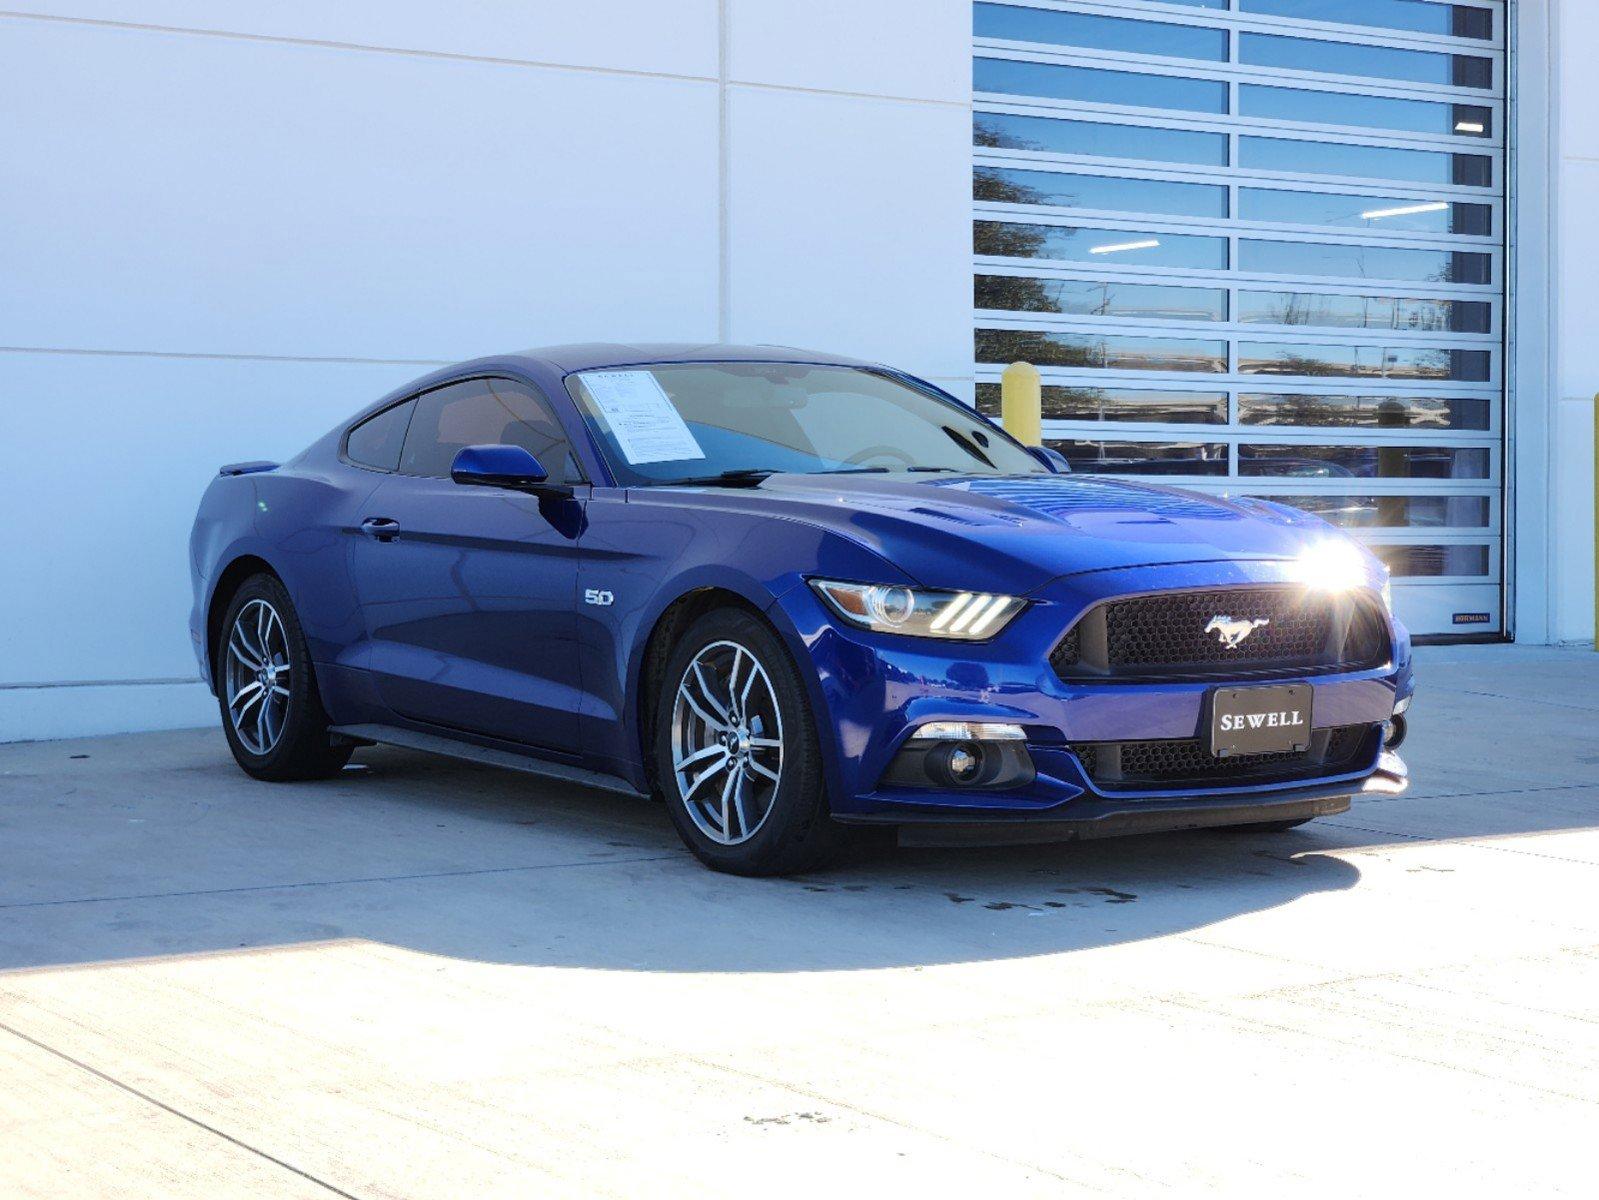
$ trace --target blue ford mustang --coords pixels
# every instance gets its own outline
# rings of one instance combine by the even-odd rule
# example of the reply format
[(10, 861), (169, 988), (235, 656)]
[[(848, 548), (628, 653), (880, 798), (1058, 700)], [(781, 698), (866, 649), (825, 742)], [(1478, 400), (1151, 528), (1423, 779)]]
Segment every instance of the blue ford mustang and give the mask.
[(1058, 454), (1024, 446), (934, 386), (886, 367), (775, 347), (581, 345), (483, 359), (440, 370), (383, 398), (287, 462), (228, 465), (205, 492), (192, 533), (193, 641), (236, 761), (258, 779), (304, 779), (338, 772), (356, 746), (380, 742), (423, 748), (661, 798), (689, 850), (715, 869), (755, 875), (796, 871), (821, 860), (853, 826), (888, 826), (903, 840), (1027, 841), (1206, 826), (1285, 827), (1346, 809), (1353, 793), (1405, 786), (1397, 748), (1413, 686), (1408, 635), (1391, 615), (1384, 567), (1319, 519), (1280, 505), (1070, 475)]

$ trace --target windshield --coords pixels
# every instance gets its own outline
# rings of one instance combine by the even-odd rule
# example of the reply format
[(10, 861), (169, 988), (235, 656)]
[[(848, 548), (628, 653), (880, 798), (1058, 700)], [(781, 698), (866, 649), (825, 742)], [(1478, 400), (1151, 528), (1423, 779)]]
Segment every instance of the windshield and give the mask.
[(873, 372), (849, 367), (759, 363), (674, 364), (585, 372), (568, 378), (568, 391), (595, 428), (619, 484), (635, 485), (759, 477), (777, 472), (949, 472), (995, 474), (1049, 473), (1036, 458), (968, 409)]

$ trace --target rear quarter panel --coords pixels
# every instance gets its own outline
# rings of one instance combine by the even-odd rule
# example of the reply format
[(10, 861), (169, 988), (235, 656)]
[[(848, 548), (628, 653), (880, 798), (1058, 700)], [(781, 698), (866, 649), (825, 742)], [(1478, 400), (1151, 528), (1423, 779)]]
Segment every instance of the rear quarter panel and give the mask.
[[(384, 476), (335, 463), (325, 469), (296, 463), (267, 472), (217, 477), (202, 497), (191, 537), (191, 568), (195, 603), (189, 620), (198, 658), (209, 682), (211, 678), (211, 648), (206, 643), (207, 617), (216, 598), (217, 587), (232, 565), (245, 556), (261, 559), (280, 577), (291, 595), (314, 662), (320, 667), (354, 666), (364, 641), (364, 628), (348, 565), (351, 541), (361, 517), (361, 506)], [(331, 672), (318, 670), (329, 712), (338, 718), (336, 687), (329, 688)]]

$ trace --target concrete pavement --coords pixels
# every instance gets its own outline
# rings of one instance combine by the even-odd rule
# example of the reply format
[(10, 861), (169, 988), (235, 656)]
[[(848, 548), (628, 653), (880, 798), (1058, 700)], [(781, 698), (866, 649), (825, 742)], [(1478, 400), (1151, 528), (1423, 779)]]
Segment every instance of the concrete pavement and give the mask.
[(1599, 1103), (1599, 657), (1590, 652), (1491, 647), (1424, 651), (1409, 758), (1416, 787), (1286, 835), (1193, 834), (1058, 847), (881, 853), (802, 880), (718, 878), (689, 859), (652, 805), (397, 751), (369, 750), (336, 782), (273, 787), (243, 777), (216, 730), (0, 746), (0, 1197), (360, 1197), (855, 1195), (880, 1188), (940, 1195), (1391, 1195), (1410, 1189), (1466, 1195), (1593, 1194)]

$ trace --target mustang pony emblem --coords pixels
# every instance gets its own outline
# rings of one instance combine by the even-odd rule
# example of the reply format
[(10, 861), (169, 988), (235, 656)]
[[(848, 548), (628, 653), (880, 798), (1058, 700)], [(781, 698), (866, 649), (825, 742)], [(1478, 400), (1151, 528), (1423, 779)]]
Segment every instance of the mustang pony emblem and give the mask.
[(1215, 633), (1223, 646), (1229, 649), (1237, 648), (1255, 629), (1270, 624), (1270, 618), (1251, 619), (1217, 615), (1212, 617), (1204, 632), (1208, 634)]

